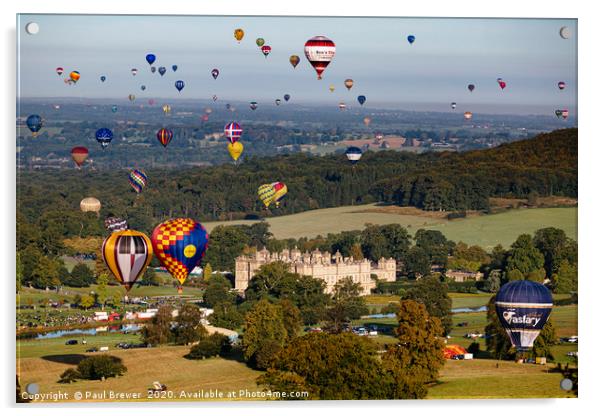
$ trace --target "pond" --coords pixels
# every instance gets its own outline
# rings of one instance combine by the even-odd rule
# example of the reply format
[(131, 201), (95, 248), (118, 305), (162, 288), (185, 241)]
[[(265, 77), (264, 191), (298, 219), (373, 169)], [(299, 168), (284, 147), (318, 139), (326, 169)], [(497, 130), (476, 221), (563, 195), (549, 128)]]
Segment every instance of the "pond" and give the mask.
[(60, 330), (51, 331), (37, 334), (33, 339), (47, 339), (58, 338), (66, 336), (94, 336), (100, 333), (130, 333), (140, 331), (143, 325), (137, 324), (127, 324), (123, 325), (103, 326), (99, 327), (82, 329)]
[(487, 310), (487, 306), (482, 306), (478, 307), (474, 307), (470, 308), (466, 307), (462, 308), (455, 308), (451, 309), (452, 314), (453, 313), (463, 313), (482, 312), (486, 312)]

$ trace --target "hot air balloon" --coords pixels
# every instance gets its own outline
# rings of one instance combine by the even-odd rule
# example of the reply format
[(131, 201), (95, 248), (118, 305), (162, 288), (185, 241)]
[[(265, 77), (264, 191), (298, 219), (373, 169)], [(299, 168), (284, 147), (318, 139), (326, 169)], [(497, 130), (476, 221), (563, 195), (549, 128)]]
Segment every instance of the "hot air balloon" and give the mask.
[(97, 198), (91, 197), (87, 197), (83, 199), (82, 199), (80, 203), (80, 208), (82, 212), (94, 212), (98, 215), (99, 212), (101, 208), (101, 204), (99, 200)]
[(331, 93), (335, 91), (335, 87), (332, 83), (329, 87), (329, 90)]
[(345, 153), (348, 160), (354, 165), (361, 159), (362, 155), (362, 151), (359, 147), (352, 146), (348, 148), (347, 149)]
[(132, 75), (135, 76), (137, 75), (138, 70), (136, 68), (132, 68), (131, 71)]
[(139, 277), (143, 275), (152, 258), (153, 252), (152, 243), (148, 236), (138, 231), (128, 229), (113, 232), (105, 239), (102, 246), (102, 253), (103, 259), (108, 268), (115, 277), (125, 288), (127, 294)]
[(250, 102), (250, 107), (252, 110), (256, 110), (257, 106), (258, 108), (258, 103), (254, 101), (252, 102)]
[(234, 36), (236, 40), (240, 43), (244, 36), (244, 30), (243, 30), (239, 28), (234, 30)]
[(128, 225), (126, 220), (118, 217), (108, 216), (104, 221), (104, 225), (107, 230), (111, 232), (123, 231), (128, 229)]
[(469, 120), (472, 119), (473, 115), (473, 113), (468, 111), (464, 113), (464, 118), (465, 120)]
[(275, 101), (276, 105), (280, 105), (281, 101), (280, 99), (276, 99)]
[(280, 201), (284, 198), (288, 191), (287, 187), (284, 183), (280, 182), (275, 182), (271, 184), (271, 185), (274, 190), (274, 195), (272, 199), (273, 203), (274, 201), (277, 209), (280, 205)]
[(56, 68), (56, 72), (60, 77), (63, 74), (64, 70), (62, 67), (58, 67)]
[(265, 57), (267, 58), (271, 51), (271, 47), (267, 45), (265, 45), (261, 47), (261, 50)]
[(471, 92), (475, 89), (475, 85), (473, 84), (469, 84), (468, 86), (468, 90)]
[(265, 43), (265, 40), (262, 38), (257, 38), (256, 41), (256, 43), (258, 47), (262, 47)]
[(32, 137), (36, 137), (38, 133), (41, 129), (43, 126), (43, 120), (40, 116), (36, 114), (31, 114), (26, 120), (26, 124), (32, 133)]
[(101, 82), (105, 82), (106, 80), (106, 75), (105, 77), (104, 75), (100, 77)]
[(130, 94), (129, 93), (128, 98), (131, 102), (135, 101), (136, 98), (134, 94)]
[(157, 57), (153, 54), (147, 54), (145, 58), (149, 65), (151, 65), (155, 62), (156, 58)]
[(410, 44), (410, 45), (414, 43), (415, 39), (416, 39), (414, 35), (409, 35), (408, 37), (407, 35), (407, 40)]
[(153, 104), (154, 106), (155, 100), (151, 98), (151, 99), (148, 100), (148, 104), (152, 106)]
[(363, 95), (361, 95), (357, 97), (357, 101), (362, 105), (365, 103), (366, 99), (367, 98)]
[(101, 145), (104, 150), (113, 139), (113, 134), (111, 130), (107, 128), (100, 128), (95, 132), (96, 139)]
[(291, 97), (290, 94), (285, 94), (283, 97), (287, 103), (289, 101)]
[(354, 83), (355, 82), (351, 79), (346, 79), (344, 82), (345, 87), (349, 90), (351, 89)]
[(159, 142), (165, 147), (170, 143), (173, 137), (173, 133), (170, 129), (162, 128), (157, 132), (156, 136)]
[(346, 109), (346, 104), (342, 102), (338, 104), (338, 106), (341, 111), (342, 109), (342, 111)]
[(189, 218), (177, 218), (163, 222), (156, 227), (153, 232), (151, 238), (154, 253), (160, 262), (173, 277), (175, 277), (182, 285), (190, 273), (198, 264), (201, 260), (206, 250), (208, 242), (208, 234), (205, 228), (199, 223)]
[(209, 116), (206, 114), (204, 114), (200, 117), (203, 122), (207, 122), (209, 120)]
[(552, 310), (553, 300), (550, 291), (542, 284), (528, 280), (517, 280), (504, 284), (495, 297), (495, 309), (501, 324), (507, 332), (513, 346), (519, 351), (524, 351), (532, 348), (535, 340), (547, 321)]
[(151, 66), (151, 73), (155, 73), (157, 69), (155, 66)]
[(364, 117), (363, 122), (367, 127), (369, 126), (372, 120), (369, 116), (365, 116), (367, 117)]
[(224, 134), (229, 141), (230, 143), (234, 143), (238, 141), (239, 140), (241, 136), (243, 131), (241, 127), (238, 123), (234, 122), (233, 122), (226, 124), (224, 128)]
[(225, 106), (227, 110), (230, 110), (232, 107), (230, 103), (227, 103)]
[(239, 141), (237, 141), (233, 143), (228, 143), (227, 147), (230, 155), (234, 161), (237, 161), (244, 149), (244, 148), (243, 144)]
[(167, 115), (168, 114), (171, 112), (171, 106), (168, 104), (164, 104), (162, 107), (163, 112)]
[(506, 86), (506, 82), (504, 81), (499, 81), (499, 83), (498, 83), (501, 89), (504, 90)]
[(217, 101), (218, 97), (217, 95), (213, 95), (212, 98), (214, 102)]
[(116, 113), (118, 109), (119, 108), (115, 105), (114, 104), (111, 108), (111, 111), (114, 113)]
[(266, 209), (267, 209), (273, 200), (276, 191), (272, 185), (273, 184), (263, 184), (258, 187), (258, 196), (260, 200), (264, 205)]
[(58, 104), (54, 104), (53, 107), (55, 110), (58, 110), (62, 107)]
[(562, 110), (558, 109), (556, 110), (555, 111), (555, 115), (558, 117), (556, 118), (560, 118), (562, 115)]
[(216, 80), (219, 75), (219, 70), (216, 68), (214, 68), (211, 72), (212, 77)]
[(291, 55), (289, 59), (289, 61), (293, 67), (294, 69), (298, 65), (300, 61), (300, 57), (297, 55)]
[(207, 115), (211, 114), (213, 110), (209, 107), (206, 107), (204, 110), (204, 111)]
[(175, 86), (178, 91), (181, 92), (181, 91), (184, 87), (184, 82), (181, 80), (179, 80), (175, 82)]
[(565, 26), (564, 26), (560, 29), (559, 33), (562, 39), (569, 39), (571, 34), (569, 28)]
[(140, 87), (142, 91), (145, 91), (146, 87), (145, 85), (141, 85), (141, 87)]
[(147, 176), (145, 172), (139, 169), (134, 169), (130, 171), (128, 176), (129, 182), (133, 189), (139, 194), (147, 184)]
[(73, 71), (70, 73), (70, 77), (71, 81), (75, 83), (79, 80), (81, 76), (79, 72), (77, 71)]
[(561, 113), (562, 118), (566, 120), (568, 118), (569, 114), (569, 113), (568, 109), (563, 109)]
[(322, 79), (322, 74), (323, 72), (332, 60), (335, 54), (336, 48), (334, 42), (324, 36), (316, 36), (306, 41), (304, 48), (305, 55), (308, 60), (315, 70), (319, 79)]
[(452, 109), (456, 109), (457, 105), (457, 104), (456, 102), (452, 102), (450, 105)]
[(82, 146), (77, 146), (72, 148), (71, 153), (71, 157), (78, 167), (81, 167), (89, 155), (89, 152), (87, 148)]
[(175, 73), (177, 71), (178, 67), (177, 65), (172, 65), (172, 69)]
[(560, 90), (564, 90), (566, 86), (566, 83), (562, 81), (558, 82), (558, 87)]
[(158, 70), (158, 71), (162, 77), (166, 72), (166, 68), (162, 66), (163, 67), (159, 67)]

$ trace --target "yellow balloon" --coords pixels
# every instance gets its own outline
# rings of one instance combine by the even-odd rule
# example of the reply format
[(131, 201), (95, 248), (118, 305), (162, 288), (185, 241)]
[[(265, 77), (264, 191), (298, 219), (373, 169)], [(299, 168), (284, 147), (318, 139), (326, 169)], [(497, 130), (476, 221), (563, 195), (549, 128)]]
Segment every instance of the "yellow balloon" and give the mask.
[(228, 150), (230, 154), (230, 155), (234, 160), (235, 161), (239, 158), (242, 153), (244, 148), (243, 144), (239, 141), (238, 141), (234, 143), (228, 143)]
[(240, 42), (244, 36), (244, 31), (241, 29), (239, 28), (234, 31), (234, 36), (237, 41)]
[(335, 86), (331, 84), (329, 87), (330, 92), (334, 92), (335, 88)]
[(274, 199), (274, 198), (276, 191), (274, 188), (273, 184), (264, 184), (258, 187), (258, 196), (267, 209), (271, 203)]

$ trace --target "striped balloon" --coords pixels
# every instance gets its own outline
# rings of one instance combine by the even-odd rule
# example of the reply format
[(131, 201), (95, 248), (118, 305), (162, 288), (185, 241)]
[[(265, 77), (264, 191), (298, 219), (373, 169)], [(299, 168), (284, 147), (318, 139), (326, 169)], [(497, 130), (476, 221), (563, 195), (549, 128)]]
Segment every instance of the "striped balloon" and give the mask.
[(275, 182), (271, 184), (274, 190), (274, 195), (272, 201), (274, 201), (277, 208), (279, 207), (280, 202), (284, 197), (287, 194), (288, 190), (286, 184), (285, 184), (281, 182)]
[(224, 133), (226, 137), (230, 142), (230, 143), (234, 143), (238, 141), (240, 139), (243, 130), (239, 124), (235, 122), (232, 122), (227, 124), (224, 128)]
[(316, 36), (306, 41), (304, 51), (306, 57), (317, 73), (318, 79), (322, 79), (322, 74), (323, 72), (332, 60), (335, 54), (336, 48), (333, 41), (324, 36)]
[(157, 138), (161, 144), (165, 147), (170, 143), (173, 137), (173, 132), (170, 130), (163, 128), (161, 128), (157, 133)]
[(258, 187), (258, 194), (259, 198), (265, 206), (266, 208), (267, 209), (273, 200), (275, 195), (276, 191), (273, 185), (271, 183), (269, 184), (264, 184)]
[(118, 281), (125, 287), (128, 292), (136, 281), (144, 272), (148, 266), (153, 256), (153, 250), (151, 240), (143, 233), (132, 230), (122, 230), (114, 232), (104, 240), (102, 247), (102, 253), (103, 259), (109, 269)]
[(139, 194), (147, 184), (147, 177), (145, 173), (141, 170), (137, 169), (132, 169), (129, 174), (129, 180), (130, 184), (134, 190)]

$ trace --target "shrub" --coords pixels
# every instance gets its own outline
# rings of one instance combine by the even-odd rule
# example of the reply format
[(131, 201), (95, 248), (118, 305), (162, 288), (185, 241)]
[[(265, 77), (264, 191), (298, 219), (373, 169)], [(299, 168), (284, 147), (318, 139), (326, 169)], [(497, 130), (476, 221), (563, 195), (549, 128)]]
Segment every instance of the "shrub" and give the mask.
[(229, 353), (231, 349), (231, 345), (228, 337), (219, 333), (215, 333), (210, 336), (204, 337), (195, 345), (191, 349), (189, 353), (185, 357), (189, 359), (202, 359), (214, 357), (219, 355), (223, 356)]
[(62, 373), (58, 382), (61, 383), (69, 383), (76, 382), (81, 376), (77, 370), (72, 368), (66, 370)]
[(281, 349), (281, 345), (277, 341), (273, 340), (268, 340), (262, 344), (258, 350), (254, 355), (252, 360), (255, 368), (261, 370), (265, 370), (272, 367), (275, 361), (276, 357), (278, 353)]
[(82, 379), (97, 380), (101, 380), (106, 378), (119, 376), (126, 372), (127, 368), (122, 364), (122, 360), (117, 357), (105, 354), (86, 358), (77, 365), (77, 371)]

